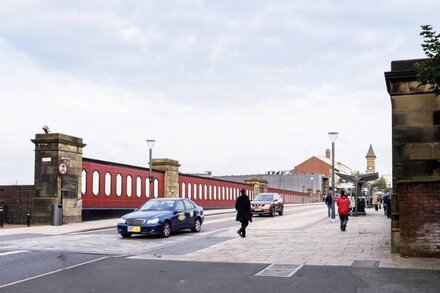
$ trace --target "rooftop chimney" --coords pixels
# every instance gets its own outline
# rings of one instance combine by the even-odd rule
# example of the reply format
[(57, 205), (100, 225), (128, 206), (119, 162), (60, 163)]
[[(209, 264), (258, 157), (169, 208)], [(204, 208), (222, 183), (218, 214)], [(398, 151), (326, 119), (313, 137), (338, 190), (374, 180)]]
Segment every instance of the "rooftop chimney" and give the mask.
[(325, 154), (326, 158), (330, 159), (331, 158), (331, 154), (330, 149), (326, 149)]

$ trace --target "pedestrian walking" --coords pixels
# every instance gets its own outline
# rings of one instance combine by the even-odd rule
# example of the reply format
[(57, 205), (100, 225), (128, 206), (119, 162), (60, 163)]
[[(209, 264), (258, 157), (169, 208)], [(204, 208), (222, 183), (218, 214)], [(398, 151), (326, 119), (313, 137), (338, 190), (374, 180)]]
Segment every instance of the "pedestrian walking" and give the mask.
[(377, 192), (375, 192), (372, 197), (372, 204), (374, 207), (376, 212), (377, 211), (378, 211), (379, 200), (379, 196)]
[(246, 237), (246, 227), (248, 226), (249, 222), (252, 222), (251, 206), (249, 198), (246, 193), (246, 189), (241, 189), (241, 194), (237, 199), (235, 204), (235, 208), (237, 212), (236, 219), (238, 221), (241, 223), (241, 227), (237, 232), (242, 238)]
[(328, 217), (331, 217), (332, 211), (332, 203), (333, 199), (331, 193), (328, 193), (326, 197), (325, 198), (325, 203), (327, 207), (328, 213)]
[(350, 200), (347, 196), (345, 190), (341, 190), (341, 195), (338, 199), (336, 203), (337, 203), (339, 216), (340, 220), (340, 227), (341, 231), (345, 231), (348, 221), (350, 206)]
[(383, 203), (385, 212), (385, 216), (386, 215), (388, 219), (389, 218), (391, 217), (391, 198), (389, 194), (386, 194), (383, 199)]

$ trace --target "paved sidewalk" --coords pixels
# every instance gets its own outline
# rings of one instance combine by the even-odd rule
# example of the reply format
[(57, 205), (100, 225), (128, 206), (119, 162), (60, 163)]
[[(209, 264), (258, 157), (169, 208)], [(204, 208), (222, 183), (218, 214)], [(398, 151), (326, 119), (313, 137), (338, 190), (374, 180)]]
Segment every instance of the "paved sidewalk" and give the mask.
[[(321, 216), (327, 212), (323, 209), (307, 216), (315, 220), (306, 219), (303, 215), (288, 215), (268, 219), (262, 221), (251, 223), (247, 230), (247, 238), (241, 238), (235, 233), (238, 227), (210, 236), (231, 239), (204, 249), (183, 255), (161, 255), (161, 259), (226, 262), (310, 265), (352, 266), (367, 267), (422, 269), (440, 270), (440, 258), (403, 258), (396, 254), (390, 254), (390, 233), (391, 227), (390, 220), (385, 217), (382, 211), (376, 212), (372, 209), (367, 209), (367, 216), (350, 217), (346, 232), (339, 231), (339, 216), (334, 220)], [(132, 258), (155, 258), (151, 255), (140, 255)]]

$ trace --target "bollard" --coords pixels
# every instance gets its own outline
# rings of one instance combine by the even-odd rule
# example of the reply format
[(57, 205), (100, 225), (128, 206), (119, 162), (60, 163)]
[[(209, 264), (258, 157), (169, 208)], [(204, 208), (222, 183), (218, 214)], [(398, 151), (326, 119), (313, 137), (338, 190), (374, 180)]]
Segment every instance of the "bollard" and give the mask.
[(4, 213), (4, 205), (2, 204), (0, 204), (0, 227), (3, 227)]
[(27, 227), (30, 227), (31, 221), (31, 214), (29, 210), (27, 212)]

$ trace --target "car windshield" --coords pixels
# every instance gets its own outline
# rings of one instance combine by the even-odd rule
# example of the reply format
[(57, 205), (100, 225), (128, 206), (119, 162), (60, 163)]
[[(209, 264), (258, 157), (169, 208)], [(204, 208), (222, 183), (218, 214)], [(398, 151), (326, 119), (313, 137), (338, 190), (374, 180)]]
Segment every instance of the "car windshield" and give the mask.
[(255, 199), (257, 201), (272, 201), (273, 199), (273, 195), (267, 194), (259, 194), (261, 195), (257, 195)]
[(170, 200), (151, 200), (146, 203), (139, 209), (142, 211), (161, 211), (172, 210), (174, 205), (174, 201)]

